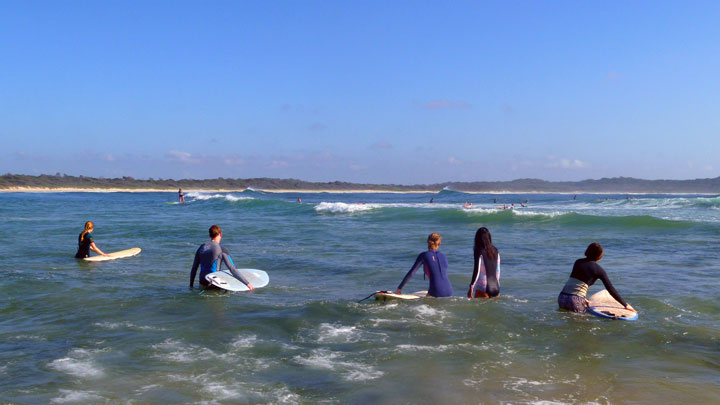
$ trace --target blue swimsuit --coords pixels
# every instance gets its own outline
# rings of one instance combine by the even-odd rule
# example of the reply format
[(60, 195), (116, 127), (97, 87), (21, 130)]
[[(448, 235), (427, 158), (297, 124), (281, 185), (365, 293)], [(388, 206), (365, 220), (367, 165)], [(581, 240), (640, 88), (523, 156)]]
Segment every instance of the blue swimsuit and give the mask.
[(453, 290), (450, 282), (447, 276), (448, 261), (445, 255), (438, 251), (429, 250), (419, 254), (415, 262), (398, 287), (400, 290), (407, 282), (422, 264), (425, 272), (429, 279), (429, 284), (428, 295), (435, 297), (447, 297), (453, 295)]

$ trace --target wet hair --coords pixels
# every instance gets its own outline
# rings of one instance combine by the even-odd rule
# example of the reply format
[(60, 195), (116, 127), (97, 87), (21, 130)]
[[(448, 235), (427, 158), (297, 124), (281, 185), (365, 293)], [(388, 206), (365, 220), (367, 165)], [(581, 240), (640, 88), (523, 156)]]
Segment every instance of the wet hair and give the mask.
[(222, 232), (221, 228), (217, 225), (212, 225), (209, 229), (209, 235), (211, 239), (213, 239), (222, 233)]
[(440, 234), (434, 232), (429, 235), (427, 239), (428, 247), (429, 250), (433, 250), (438, 249), (439, 245), (442, 240), (442, 238)]
[(84, 241), (84, 237), (88, 232), (94, 228), (94, 226), (93, 222), (89, 221), (87, 221), (84, 226), (84, 229), (82, 233), (81, 232), (80, 240), (83, 241)]
[(496, 259), (498, 252), (492, 243), (490, 231), (486, 227), (482, 227), (477, 230), (475, 236), (474, 249), (474, 257), (476, 262), (481, 255), (482, 255), (490, 259)]
[(603, 254), (603, 248), (599, 243), (595, 242), (592, 242), (587, 248), (585, 252), (585, 256), (589, 259), (595, 261), (599, 260)]

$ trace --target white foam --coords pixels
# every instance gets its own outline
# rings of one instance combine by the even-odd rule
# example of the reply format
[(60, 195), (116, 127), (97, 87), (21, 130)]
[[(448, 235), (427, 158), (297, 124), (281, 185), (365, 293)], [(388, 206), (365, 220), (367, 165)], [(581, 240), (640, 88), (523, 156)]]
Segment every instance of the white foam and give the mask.
[(155, 357), (180, 363), (189, 363), (211, 359), (216, 359), (221, 358), (216, 353), (209, 349), (190, 344), (185, 343), (172, 339), (167, 339), (160, 344), (151, 345), (152, 349), (162, 352), (153, 356)]
[(73, 349), (70, 353), (68, 357), (57, 359), (48, 364), (49, 366), (59, 371), (81, 378), (96, 378), (101, 377), (105, 374), (102, 369), (93, 362), (93, 354), (99, 352), (82, 349)]
[(244, 397), (244, 394), (240, 391), (232, 387), (235, 385), (226, 384), (216, 381), (209, 382), (205, 382), (202, 386), (202, 390), (207, 393), (213, 396), (213, 398), (223, 400), (239, 399)]
[(340, 353), (334, 352), (324, 349), (317, 349), (312, 351), (309, 357), (295, 356), (294, 359), (297, 363), (313, 368), (325, 369), (329, 370), (338, 371), (342, 373), (344, 379), (348, 381), (365, 381), (380, 378), (384, 373), (371, 366), (356, 362), (349, 361), (345, 361)]
[(322, 323), (319, 328), (317, 341), (320, 343), (337, 342), (349, 343), (358, 341), (359, 337), (359, 333), (356, 327), (352, 326), (334, 325), (326, 323)]
[(51, 403), (93, 403), (106, 402), (107, 400), (93, 391), (77, 391), (73, 390), (59, 389), (60, 396), (51, 399)]
[(231, 347), (234, 349), (243, 349), (253, 347), (257, 341), (257, 337), (256, 335), (252, 335), (250, 336), (240, 337), (236, 339), (236, 340), (232, 342)]
[(102, 322), (94, 323), (94, 325), (105, 329), (112, 330), (123, 328), (131, 329), (146, 330), (153, 330), (162, 331), (166, 329), (150, 326), (136, 325), (128, 321), (122, 322)]
[(378, 208), (380, 208), (379, 204), (351, 204), (340, 202), (322, 202), (317, 205), (313, 208), (318, 212), (345, 213), (353, 213), (367, 211)]
[(201, 201), (213, 199), (223, 199), (228, 201), (233, 202), (241, 200), (245, 200), (256, 199), (248, 196), (237, 196), (230, 194), (218, 194), (220, 193), (213, 194), (209, 194), (198, 192), (190, 192), (185, 195), (188, 197), (193, 198), (194, 201)]

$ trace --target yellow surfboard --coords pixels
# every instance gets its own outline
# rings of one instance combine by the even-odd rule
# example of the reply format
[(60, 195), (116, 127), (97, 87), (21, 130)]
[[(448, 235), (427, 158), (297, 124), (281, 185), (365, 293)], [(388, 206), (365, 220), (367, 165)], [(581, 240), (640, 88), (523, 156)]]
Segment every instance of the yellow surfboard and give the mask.
[(109, 256), (104, 256), (100, 255), (84, 258), (83, 260), (91, 262), (98, 262), (112, 260), (134, 256), (140, 253), (141, 249), (137, 247), (129, 249), (111, 253), (109, 253)]
[(402, 300), (415, 300), (427, 296), (427, 291), (420, 291), (409, 294), (396, 294), (392, 292), (388, 291), (379, 291), (374, 294), (375, 299), (379, 301)]

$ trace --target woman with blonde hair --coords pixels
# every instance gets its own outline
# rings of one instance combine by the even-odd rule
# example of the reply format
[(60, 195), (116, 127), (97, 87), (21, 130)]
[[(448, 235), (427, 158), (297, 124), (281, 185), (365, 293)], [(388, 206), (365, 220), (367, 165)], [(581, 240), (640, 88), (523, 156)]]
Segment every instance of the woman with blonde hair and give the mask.
[(422, 264), (424, 271), (429, 280), (428, 296), (437, 297), (447, 297), (453, 295), (453, 290), (447, 275), (448, 262), (446, 256), (442, 253), (438, 251), (442, 238), (438, 233), (431, 233), (428, 237), (427, 241), (428, 245), (428, 250), (419, 254), (415, 262), (398, 287), (396, 294), (402, 294), (402, 288)]
[(99, 254), (103, 256), (110, 256), (100, 250), (95, 244), (91, 234), (94, 229), (94, 224), (90, 221), (85, 222), (84, 230), (80, 234), (78, 238), (78, 250), (74, 258), (82, 259), (90, 256), (90, 250), (92, 250)]

